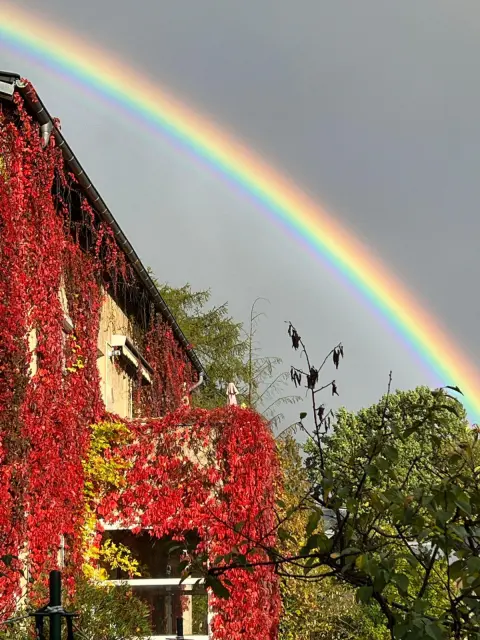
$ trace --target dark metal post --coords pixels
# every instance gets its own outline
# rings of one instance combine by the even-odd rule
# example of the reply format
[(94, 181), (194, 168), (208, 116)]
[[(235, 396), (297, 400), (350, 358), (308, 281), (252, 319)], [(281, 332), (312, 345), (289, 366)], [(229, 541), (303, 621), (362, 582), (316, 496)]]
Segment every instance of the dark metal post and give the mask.
[(184, 637), (183, 632), (183, 617), (177, 617), (176, 622), (177, 630), (176, 632), (177, 636), (177, 640), (183, 640)]
[[(49, 584), (50, 599), (49, 606), (52, 608), (58, 608), (59, 611), (61, 607), (61, 573), (58, 571), (50, 571)], [(50, 614), (50, 640), (61, 640), (61, 625), (62, 615), (60, 612)]]

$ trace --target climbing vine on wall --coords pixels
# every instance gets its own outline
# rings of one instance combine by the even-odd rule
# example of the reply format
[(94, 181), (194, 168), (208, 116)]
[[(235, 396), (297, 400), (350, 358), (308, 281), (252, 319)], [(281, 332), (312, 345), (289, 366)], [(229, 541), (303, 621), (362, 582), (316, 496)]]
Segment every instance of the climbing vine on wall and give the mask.
[[(151, 385), (135, 384), (134, 405), (136, 419), (127, 424), (115, 417), (106, 415), (100, 391), (97, 342), (104, 292), (134, 297), (139, 287), (109, 227), (100, 221), (65, 168), (53, 136), (43, 149), (38, 126), (28, 115), (18, 94), (13, 104), (0, 112), (0, 385), (0, 616), (9, 612), (22, 586), (19, 570), (39, 582), (57, 565), (61, 535), (66, 542), (67, 570), (73, 573), (85, 566), (85, 540), (98, 541), (87, 559), (91, 566), (104, 554), (114, 561), (130, 562), (112, 549), (99, 550), (97, 517), (120, 520), (134, 528), (149, 527), (152, 535), (181, 537), (184, 531), (196, 530), (200, 538), (199, 554), (205, 553), (212, 560), (236, 547), (241, 554), (245, 534), (271, 542), (274, 492), (278, 476), (273, 440), (261, 417), (247, 410), (231, 408), (214, 411), (179, 409), (186, 390), (196, 379), (189, 361), (167, 324), (141, 295), (143, 330), (136, 341), (153, 372)], [(225, 639), (275, 638), (279, 611), (278, 584), (270, 567), (260, 567), (251, 572), (231, 572), (231, 599), (214, 598), (214, 638)], [(239, 521), (244, 523), (241, 538), (236, 529)]]
[[(42, 148), (39, 127), (26, 112), (21, 98), (16, 93), (14, 105), (0, 107), (0, 155), (2, 159), (0, 175), (0, 550), (15, 559), (6, 567), (0, 566), (0, 599), (7, 610), (19, 588), (18, 570), (24, 566), (34, 578), (43, 575), (56, 564), (60, 535), (71, 541), (68, 553), (72, 566), (80, 563), (81, 533), (84, 517), (84, 461), (91, 436), (89, 425), (97, 423), (104, 411), (100, 390), (97, 362), (97, 341), (104, 290), (114, 292), (121, 286), (130, 293), (136, 290), (135, 279), (115, 241), (111, 229), (99, 220), (64, 167), (62, 155), (52, 136), (46, 148)], [(158, 314), (150, 313), (149, 332), (167, 336), (162, 344), (151, 342), (157, 350), (151, 357), (158, 364), (153, 383), (159, 397), (155, 409), (162, 412), (175, 404), (178, 381), (184, 374), (193, 377), (174, 340), (168, 341), (168, 330)], [(63, 286), (73, 329), (65, 329), (65, 314), (60, 295)]]
[[(170, 536), (182, 539), (183, 532), (195, 530), (201, 540), (190, 560), (194, 564), (196, 556), (214, 561), (218, 556), (224, 556), (236, 548), (239, 553), (246, 553), (245, 540), (262, 540), (266, 545), (273, 542), (275, 494), (279, 480), (279, 471), (273, 438), (263, 419), (253, 411), (231, 407), (213, 410), (183, 408), (168, 414), (162, 419), (135, 420), (127, 425), (132, 437), (129, 442), (113, 448), (113, 456), (125, 459), (124, 479), (118, 488), (109, 492), (98, 507), (99, 516), (106, 521), (120, 523), (136, 532), (146, 528), (156, 537)], [(231, 597), (227, 599), (211, 597), (214, 611), (213, 626), (214, 637), (220, 640), (251, 640), (259, 638), (276, 639), (280, 604), (277, 579), (272, 568), (264, 565), (249, 572), (240, 570), (229, 572)], [(266, 560), (263, 551), (249, 553), (249, 560)], [(242, 522), (241, 534), (238, 526)]]

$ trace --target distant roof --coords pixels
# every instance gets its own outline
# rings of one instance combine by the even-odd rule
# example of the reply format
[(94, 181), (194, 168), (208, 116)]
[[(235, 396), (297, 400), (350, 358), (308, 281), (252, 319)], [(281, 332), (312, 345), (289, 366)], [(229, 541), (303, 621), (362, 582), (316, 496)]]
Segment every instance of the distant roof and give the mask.
[(21, 80), (21, 76), (15, 73), (0, 71), (0, 100), (12, 101), (14, 93), (18, 91), (23, 98), (27, 108), (40, 125), (42, 135), (47, 142), (50, 135), (54, 135), (57, 145), (62, 151), (65, 162), (69, 169), (75, 176), (91, 205), (98, 215), (112, 230), (118, 244), (136, 273), (141, 283), (148, 292), (157, 309), (165, 320), (171, 327), (176, 338), (185, 350), (196, 371), (206, 376), (204, 368), (195, 352), (174, 317), (138, 256), (105, 203), (85, 172), (46, 108), (31, 84)]

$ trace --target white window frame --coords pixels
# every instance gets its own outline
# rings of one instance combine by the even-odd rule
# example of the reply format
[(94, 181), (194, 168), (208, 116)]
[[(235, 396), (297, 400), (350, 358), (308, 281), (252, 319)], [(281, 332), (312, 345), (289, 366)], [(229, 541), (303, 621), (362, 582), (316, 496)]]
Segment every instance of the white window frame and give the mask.
[(132, 342), (127, 336), (119, 334), (114, 334), (111, 338), (111, 344), (116, 353), (130, 362), (134, 366), (136, 370), (140, 369), (141, 375), (144, 382), (148, 384), (152, 384), (153, 369), (148, 363)]
[(112, 355), (113, 349), (112, 345), (106, 340), (105, 363), (105, 407), (108, 412), (114, 403), (114, 397), (111, 372), (111, 368), (113, 368), (114, 364)]

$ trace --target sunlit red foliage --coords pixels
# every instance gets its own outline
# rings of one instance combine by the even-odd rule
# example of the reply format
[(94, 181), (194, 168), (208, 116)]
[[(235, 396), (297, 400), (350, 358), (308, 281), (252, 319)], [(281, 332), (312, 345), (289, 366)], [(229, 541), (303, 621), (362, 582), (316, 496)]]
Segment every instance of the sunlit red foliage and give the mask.
[[(267, 546), (274, 542), (275, 523), (273, 517), (274, 500), (279, 474), (273, 438), (263, 419), (257, 413), (244, 409), (231, 407), (214, 410), (183, 409), (170, 413), (162, 419), (144, 421), (138, 420), (129, 424), (133, 442), (123, 447), (122, 455), (134, 464), (126, 475), (125, 488), (115, 494), (110, 494), (99, 508), (101, 517), (112, 522), (123, 522), (127, 527), (148, 528), (152, 535), (159, 537), (167, 535), (180, 536), (185, 531), (196, 530), (202, 540), (198, 550), (203, 550), (211, 561), (237, 547), (242, 554), (258, 540)], [(275, 638), (279, 612), (277, 581), (272, 567), (264, 566), (249, 572), (238, 570), (229, 572), (228, 578), (232, 583), (230, 599), (212, 600), (218, 612), (213, 621), (214, 638), (225, 639)], [(248, 556), (250, 561), (267, 560), (266, 555), (261, 550)], [(237, 533), (239, 523), (243, 523), (241, 533)]]
[[(66, 169), (53, 137), (43, 150), (38, 126), (27, 113), (18, 94), (11, 109), (0, 110), (0, 556), (21, 557), (27, 548), (29, 574), (39, 579), (56, 566), (59, 541), (62, 534), (70, 540), (69, 557), (73, 569), (79, 566), (80, 530), (84, 514), (82, 462), (89, 446), (89, 425), (105, 417), (97, 364), (97, 337), (104, 288), (135, 287), (135, 279), (115, 241), (111, 229), (97, 218)], [(268, 428), (256, 414), (238, 408), (210, 411), (179, 409), (185, 382), (190, 385), (194, 378), (189, 360), (174, 338), (171, 330), (149, 304), (144, 316), (149, 317), (139, 344), (153, 370), (153, 385), (136, 388), (135, 413), (146, 417), (129, 425), (135, 437), (122, 453), (135, 463), (128, 473), (127, 489), (121, 494), (110, 495), (99, 508), (104, 518), (116, 511), (123, 521), (136, 521), (141, 512), (141, 526), (151, 526), (153, 535), (176, 534), (196, 527), (211, 558), (228, 551), (239, 541), (233, 525), (246, 520), (244, 534), (271, 540), (273, 496), (278, 474), (273, 442)], [(275, 638), (279, 607), (277, 582), (271, 568), (261, 568), (252, 573), (232, 573), (232, 599), (213, 603), (218, 612), (213, 622), (216, 639)], [(19, 588), (20, 559), (0, 569), (0, 616), (10, 611)], [(69, 337), (63, 332), (64, 316), (59, 291), (64, 283), (76, 350), (69, 348)], [(31, 377), (30, 368), (35, 363), (37, 372)], [(74, 367), (80, 357), (83, 367)]]

